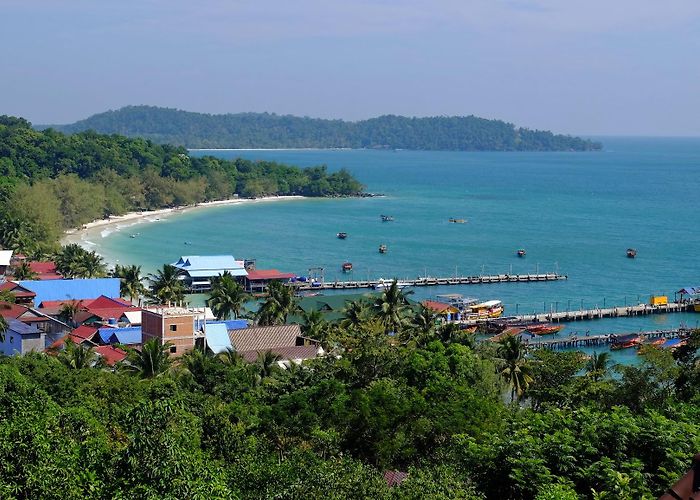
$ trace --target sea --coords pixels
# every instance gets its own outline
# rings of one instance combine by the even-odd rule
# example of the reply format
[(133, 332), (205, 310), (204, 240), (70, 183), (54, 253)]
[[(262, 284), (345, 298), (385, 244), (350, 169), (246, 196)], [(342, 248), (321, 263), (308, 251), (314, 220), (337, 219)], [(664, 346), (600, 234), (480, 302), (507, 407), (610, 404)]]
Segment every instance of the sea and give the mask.
[[(345, 167), (373, 193), (383, 196), (363, 198), (302, 199), (211, 207), (132, 226), (106, 228), (93, 244), (111, 262), (140, 264), (147, 273), (184, 255), (230, 254), (239, 259), (256, 259), (258, 269), (273, 268), (303, 276), (323, 273), (326, 280), (346, 279), (438, 277), (557, 272), (569, 278), (558, 282), (512, 283), (414, 288), (414, 299), (434, 298), (439, 294), (456, 293), (485, 300), (498, 299), (504, 302), (507, 315), (646, 303), (652, 295), (667, 295), (670, 301), (681, 287), (700, 285), (700, 235), (697, 202), (700, 191), (700, 138), (600, 138), (604, 148), (601, 152), (467, 152), (383, 150), (195, 150), (190, 154), (282, 162), (302, 167), (326, 165), (330, 172)], [(558, 336), (630, 332), (698, 325), (700, 314), (682, 313), (631, 318), (602, 319), (568, 324)], [(621, 360), (634, 361), (634, 352), (614, 353)], [(352, 273), (342, 273), (343, 262), (353, 263)], [(636, 248), (637, 258), (626, 258), (626, 248)], [(381, 214), (394, 216), (393, 222), (381, 222)], [(380, 243), (389, 247), (385, 255), (378, 252)], [(464, 224), (449, 223), (449, 218), (464, 219)], [(338, 231), (349, 234), (346, 240), (336, 238)], [(515, 253), (521, 248), (527, 251), (522, 259)]]

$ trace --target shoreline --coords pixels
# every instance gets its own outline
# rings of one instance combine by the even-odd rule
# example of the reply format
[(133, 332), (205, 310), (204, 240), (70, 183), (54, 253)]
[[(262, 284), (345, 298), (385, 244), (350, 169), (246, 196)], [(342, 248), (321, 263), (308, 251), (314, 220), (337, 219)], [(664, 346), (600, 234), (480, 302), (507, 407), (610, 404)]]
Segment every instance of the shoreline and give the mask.
[(115, 231), (102, 234), (107, 230), (115, 226), (120, 229), (148, 222), (154, 222), (172, 216), (190, 212), (198, 209), (231, 205), (305, 199), (310, 198), (298, 195), (288, 195), (286, 196), (273, 196), (257, 198), (232, 198), (224, 200), (217, 200), (179, 207), (158, 209), (149, 211), (136, 211), (117, 216), (111, 216), (106, 219), (98, 219), (83, 225), (79, 228), (73, 228), (65, 231), (59, 242), (62, 245), (77, 244), (89, 250), (94, 250), (98, 245), (90, 240), (103, 238)]

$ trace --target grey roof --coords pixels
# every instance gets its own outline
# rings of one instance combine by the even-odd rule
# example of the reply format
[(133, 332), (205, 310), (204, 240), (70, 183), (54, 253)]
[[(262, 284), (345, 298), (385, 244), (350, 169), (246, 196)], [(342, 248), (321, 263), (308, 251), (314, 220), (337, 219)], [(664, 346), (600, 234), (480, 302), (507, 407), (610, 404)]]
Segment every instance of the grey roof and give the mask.
[(228, 335), (232, 345), (237, 352), (252, 351), (266, 351), (274, 348), (293, 347), (297, 345), (297, 340), (301, 335), (301, 330), (299, 325), (291, 325), (254, 327), (243, 329), (229, 330)]
[(29, 325), (20, 321), (16, 319), (11, 318), (6, 320), (8, 325), (7, 331), (11, 331), (15, 333), (20, 335), (41, 333), (35, 325)]
[(222, 323), (208, 323), (206, 327), (206, 341), (209, 348), (214, 354), (218, 354), (224, 352), (232, 347), (227, 331), (226, 324)]

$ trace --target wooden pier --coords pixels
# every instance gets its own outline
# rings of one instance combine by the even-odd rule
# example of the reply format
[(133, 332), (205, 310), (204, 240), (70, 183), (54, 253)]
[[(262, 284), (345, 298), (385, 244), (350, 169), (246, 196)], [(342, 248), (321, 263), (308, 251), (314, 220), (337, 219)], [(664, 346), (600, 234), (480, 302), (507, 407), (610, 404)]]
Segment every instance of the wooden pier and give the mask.
[(692, 329), (682, 328), (667, 330), (661, 330), (608, 334), (584, 335), (573, 335), (567, 338), (553, 338), (542, 340), (524, 340), (525, 346), (530, 349), (546, 348), (549, 349), (566, 349), (584, 347), (588, 347), (612, 344), (616, 338), (633, 334), (649, 340), (663, 337), (667, 339), (682, 337), (690, 334)]
[[(448, 277), (441, 278), (431, 277), (425, 277), (413, 279), (397, 279), (398, 283), (403, 287), (445, 286), (452, 285), (471, 285), (495, 283), (507, 283), (544, 282), (566, 280), (567, 276), (554, 273), (547, 273), (543, 274), (521, 274), (515, 275), (507, 274), (476, 276)], [(355, 289), (371, 289), (390, 285), (393, 280), (389, 279), (378, 279), (376, 280), (332, 281), (298, 282), (294, 283), (294, 287), (300, 291), (336, 289), (340, 290)]]
[(684, 312), (692, 310), (693, 304), (688, 302), (668, 302), (670, 303), (657, 305), (641, 304), (630, 306), (618, 306), (606, 308), (597, 308), (585, 310), (575, 310), (524, 315), (519, 315), (510, 317), (516, 322), (564, 322), (607, 318), (640, 316), (654, 314), (658, 314)]

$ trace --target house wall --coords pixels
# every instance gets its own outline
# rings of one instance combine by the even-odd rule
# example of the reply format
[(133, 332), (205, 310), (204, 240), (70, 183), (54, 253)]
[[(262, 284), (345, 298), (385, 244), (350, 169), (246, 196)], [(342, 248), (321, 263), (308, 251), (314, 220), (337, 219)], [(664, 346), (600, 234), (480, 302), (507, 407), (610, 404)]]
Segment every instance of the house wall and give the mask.
[(152, 338), (159, 338), (162, 342), (162, 335), (163, 319), (161, 315), (147, 310), (142, 311), (142, 334), (144, 343)]
[(142, 333), (144, 343), (151, 338), (157, 338), (162, 343), (170, 342), (172, 344), (171, 355), (178, 356), (192, 349), (195, 344), (195, 340), (194, 315), (162, 316), (155, 312), (144, 310), (142, 314)]
[(21, 335), (11, 330), (7, 330), (5, 333), (5, 337), (4, 342), (0, 342), (0, 352), (5, 355), (10, 356), (18, 354), (24, 354), (31, 351), (42, 352), (45, 348), (45, 342), (43, 333)]
[(43, 351), (45, 348), (45, 336), (42, 332), (38, 334), (31, 334), (23, 335), (21, 343), (22, 347), (22, 355), (32, 351), (39, 352)]

